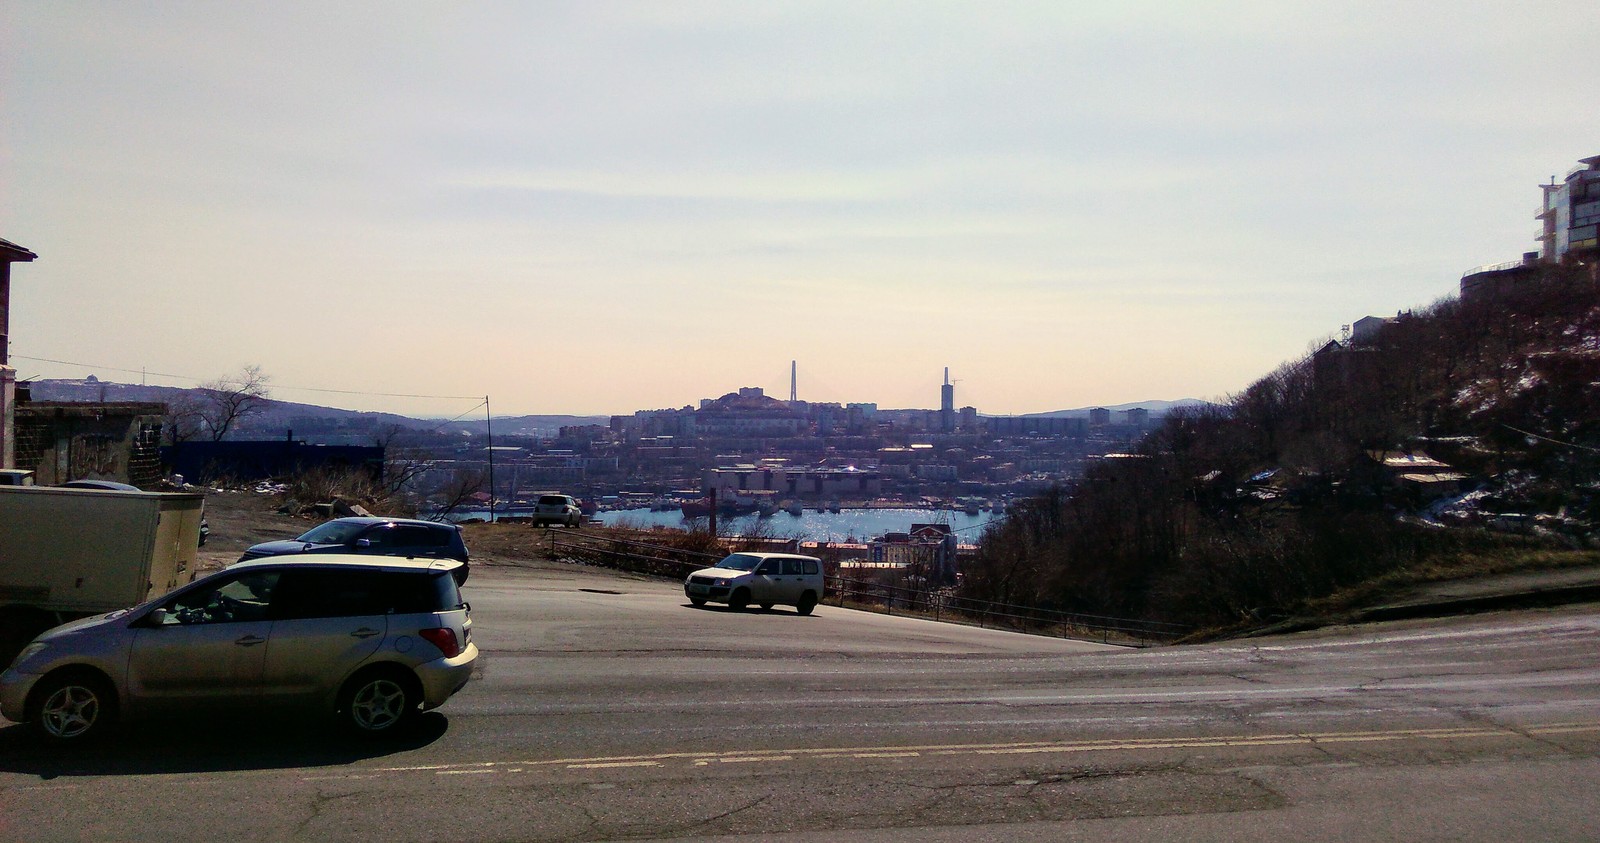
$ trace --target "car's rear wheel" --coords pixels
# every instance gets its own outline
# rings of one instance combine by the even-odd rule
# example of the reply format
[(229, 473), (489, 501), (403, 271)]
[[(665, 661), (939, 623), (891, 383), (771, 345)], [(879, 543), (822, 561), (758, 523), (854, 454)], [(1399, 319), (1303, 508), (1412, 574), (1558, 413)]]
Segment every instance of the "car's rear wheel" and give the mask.
[(353, 678), (347, 683), (341, 696), (339, 710), (343, 725), (352, 734), (363, 737), (379, 737), (396, 734), (409, 724), (416, 712), (420, 699), (420, 692), (411, 678), (398, 669), (371, 670)]
[(749, 606), (749, 593), (747, 589), (739, 588), (733, 592), (729, 599), (729, 609), (736, 611), (743, 611)]
[(808, 591), (801, 596), (796, 608), (798, 615), (806, 616), (811, 614), (817, 604), (817, 598), (814, 592)]
[(90, 673), (65, 673), (46, 677), (34, 692), (35, 705), (30, 720), (44, 736), (53, 741), (76, 744), (86, 743), (108, 731), (116, 718), (116, 694), (106, 680)]

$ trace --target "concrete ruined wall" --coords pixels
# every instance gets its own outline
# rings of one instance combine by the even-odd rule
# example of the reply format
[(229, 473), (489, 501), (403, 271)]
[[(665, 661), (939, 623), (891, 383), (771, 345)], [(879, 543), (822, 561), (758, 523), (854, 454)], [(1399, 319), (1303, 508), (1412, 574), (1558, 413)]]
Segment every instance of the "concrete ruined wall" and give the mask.
[(159, 448), (165, 404), (124, 402), (101, 403), (36, 402), (22, 404), (16, 408), (16, 467), (34, 471), (36, 484), (53, 485), (77, 479), (100, 479), (127, 483), (151, 490), (162, 477)]

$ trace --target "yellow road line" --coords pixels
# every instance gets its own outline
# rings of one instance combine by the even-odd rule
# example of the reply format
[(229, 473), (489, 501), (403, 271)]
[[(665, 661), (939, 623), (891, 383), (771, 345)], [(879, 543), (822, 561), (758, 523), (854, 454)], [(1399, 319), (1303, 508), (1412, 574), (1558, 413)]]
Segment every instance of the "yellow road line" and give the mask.
[(1478, 726), (1316, 733), (1295, 733), (1184, 738), (1103, 739), (1079, 741), (1043, 741), (989, 744), (808, 748), (773, 750), (744, 750), (715, 753), (676, 752), (647, 755), (477, 762), (473, 763), (384, 767), (374, 773), (425, 772), (454, 775), (529, 771), (559, 767), (570, 769), (642, 768), (664, 767), (670, 762), (685, 762), (698, 767), (715, 764), (738, 764), (791, 761), (799, 759), (821, 760), (971, 755), (1005, 755), (1210, 748), (1232, 748), (1388, 742), (1404, 740), (1443, 740), (1600, 732), (1600, 723), (1572, 723), (1520, 727)]

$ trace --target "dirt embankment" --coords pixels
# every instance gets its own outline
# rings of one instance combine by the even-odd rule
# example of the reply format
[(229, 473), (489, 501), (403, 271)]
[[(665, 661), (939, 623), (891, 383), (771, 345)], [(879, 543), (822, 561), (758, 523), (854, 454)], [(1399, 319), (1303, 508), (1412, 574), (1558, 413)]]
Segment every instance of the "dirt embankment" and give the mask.
[(247, 547), (261, 542), (293, 538), (315, 525), (314, 521), (277, 513), (278, 502), (275, 496), (262, 493), (206, 490), (206, 517), (210, 530), (206, 544), (200, 550), (199, 559), (202, 570), (218, 569), (236, 561)]
[[(206, 515), (210, 529), (209, 539), (199, 554), (200, 568), (207, 571), (221, 568), (238, 560), (247, 547), (262, 542), (294, 538), (322, 521), (315, 517), (292, 516), (278, 512), (280, 502), (275, 495), (252, 492), (208, 490), (206, 494)], [(543, 562), (547, 541), (544, 530), (516, 524), (464, 524), (464, 536), (473, 564), (504, 564), (525, 566)]]

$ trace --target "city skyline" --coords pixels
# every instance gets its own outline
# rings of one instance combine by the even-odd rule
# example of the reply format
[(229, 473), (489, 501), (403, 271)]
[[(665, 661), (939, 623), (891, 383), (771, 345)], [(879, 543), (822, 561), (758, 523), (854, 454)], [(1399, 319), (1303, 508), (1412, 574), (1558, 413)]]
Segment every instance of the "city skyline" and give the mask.
[(1462, 271), (1530, 252), (1539, 185), (1600, 150), (1600, 114), (1587, 107), (1600, 59), (1588, 45), (1588, 3), (1253, 4), (1219, 9), (1160, 3), (946, 5), (549, 3), (451, 8), (409, 2), (370, 7), (294, 4), (163, 7), (73, 6), (24, 0), (0, 10), (0, 235), (39, 254), (13, 269), (10, 352), (21, 377), (111, 379), (187, 387), (259, 364), (280, 400), (446, 418), (487, 394), (496, 414), (609, 415), (684, 405), (749, 385), (783, 397), (796, 359), (801, 400), (937, 408), (943, 368), (955, 379), (956, 404), (997, 416), (1231, 394), (1364, 315), (1388, 316), (1454, 294)]

